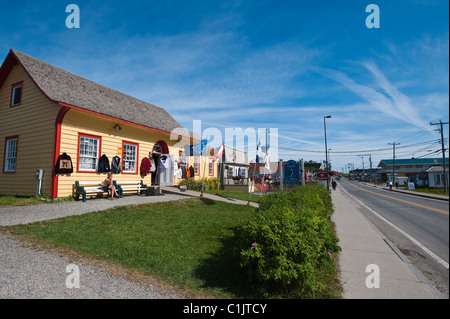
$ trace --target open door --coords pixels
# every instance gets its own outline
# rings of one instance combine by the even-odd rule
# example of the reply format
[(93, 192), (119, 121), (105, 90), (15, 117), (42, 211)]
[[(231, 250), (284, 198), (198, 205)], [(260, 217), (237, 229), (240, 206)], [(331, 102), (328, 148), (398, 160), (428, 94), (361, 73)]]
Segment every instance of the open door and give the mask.
[(159, 185), (162, 186), (173, 186), (174, 184), (174, 155), (170, 154), (162, 154), (160, 158), (159, 171)]

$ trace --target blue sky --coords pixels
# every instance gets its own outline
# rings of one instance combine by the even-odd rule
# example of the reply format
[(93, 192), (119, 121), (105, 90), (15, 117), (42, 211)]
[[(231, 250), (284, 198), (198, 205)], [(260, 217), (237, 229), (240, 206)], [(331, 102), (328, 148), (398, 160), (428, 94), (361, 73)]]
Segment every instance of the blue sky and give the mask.
[[(10, 47), (104, 85), (164, 108), (187, 129), (193, 130), (193, 120), (202, 120), (202, 130), (211, 127), (224, 131), (225, 127), (242, 128), (278, 128), (278, 156), (284, 159), (324, 160), (324, 136), (323, 117), (327, 115), (327, 136), (332, 167), (341, 170), (350, 162), (356, 167), (368, 166), (368, 155), (362, 158), (358, 155), (370, 154), (375, 167), (382, 158), (392, 158), (391, 142), (401, 143), (397, 151), (398, 158), (442, 155), (430, 152), (440, 149), (439, 134), (428, 122), (439, 120), (448, 121), (449, 83), (449, 2), (445, 0), (425, 0), (391, 1), (384, 0), (306, 1), (214, 1), (152, 1), (25, 1), (1, 2), (0, 7), (0, 60), (5, 59)], [(66, 6), (73, 3), (80, 7), (80, 29), (66, 28)], [(366, 5), (377, 4), (380, 10), (380, 29), (366, 28)], [(444, 133), (448, 138), (448, 125)]]

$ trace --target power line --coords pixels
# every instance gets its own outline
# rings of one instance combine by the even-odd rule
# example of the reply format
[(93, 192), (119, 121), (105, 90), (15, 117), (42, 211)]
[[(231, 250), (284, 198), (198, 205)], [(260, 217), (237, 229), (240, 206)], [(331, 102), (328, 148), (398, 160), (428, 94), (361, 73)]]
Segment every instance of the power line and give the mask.
[[(390, 150), (392, 148), (380, 148), (378, 149), (365, 150), (347, 151), (329, 151), (329, 153), (334, 154), (351, 154), (372, 153), (381, 152)], [(298, 149), (291, 148), (279, 146), (278, 148), (280, 149), (297, 152), (310, 153), (323, 153), (323, 151)], [(440, 140), (430, 140), (432, 141), (428, 141), (417, 143), (400, 146), (398, 148), (404, 149), (405, 148), (413, 147), (432, 143), (435, 143)], [(396, 145), (400, 145), (399, 143)]]

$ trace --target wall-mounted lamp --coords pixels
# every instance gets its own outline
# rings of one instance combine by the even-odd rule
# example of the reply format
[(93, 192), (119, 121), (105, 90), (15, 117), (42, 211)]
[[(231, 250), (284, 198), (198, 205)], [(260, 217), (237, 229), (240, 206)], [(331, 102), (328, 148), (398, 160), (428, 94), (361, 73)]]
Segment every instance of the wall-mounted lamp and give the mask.
[(118, 124), (116, 124), (113, 128), (113, 129), (117, 129), (118, 128), (120, 130), (122, 130), (121, 126)]

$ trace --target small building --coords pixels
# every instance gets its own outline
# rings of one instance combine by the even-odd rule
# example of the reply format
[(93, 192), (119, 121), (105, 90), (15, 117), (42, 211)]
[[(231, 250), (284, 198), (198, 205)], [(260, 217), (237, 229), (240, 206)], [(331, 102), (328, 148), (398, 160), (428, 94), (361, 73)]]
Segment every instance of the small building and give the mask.
[[(381, 160), (377, 167), (381, 168), (378, 172), (381, 176), (382, 181), (385, 182), (391, 180), (394, 173), (395, 179), (406, 179), (410, 182), (414, 182), (417, 187), (426, 187), (428, 184), (428, 176), (427, 171), (430, 167), (435, 166), (443, 167), (443, 158), (412, 158), (410, 159), (395, 159), (395, 167), (392, 159)], [(448, 172), (449, 161), (446, 157), (446, 168)]]
[[(428, 179), (428, 187), (431, 188), (443, 188), (444, 186), (444, 172), (443, 167), (439, 166), (433, 166), (426, 170), (426, 171)], [(447, 168), (446, 170), (446, 183), (447, 189), (449, 186), (449, 172)]]
[[(11, 49), (0, 69), (0, 150), (4, 151), (0, 159), (0, 195), (36, 195), (36, 184), (35, 173), (37, 169), (43, 169), (41, 194), (54, 198), (72, 195), (75, 181), (101, 181), (105, 179), (105, 165), (116, 158), (114, 180), (123, 181), (136, 181), (141, 180), (148, 185), (173, 185), (179, 182), (177, 171), (181, 165), (183, 148), (178, 146), (180, 141), (192, 143), (191, 135), (168, 113), (162, 108), (140, 100), (81, 77), (15, 50)], [(213, 163), (207, 174), (217, 175), (217, 163)], [(58, 166), (58, 161), (61, 157), (69, 167), (62, 168)], [(201, 177), (201, 165), (205, 165), (199, 159), (197, 169)], [(165, 157), (164, 167), (157, 163)], [(149, 170), (148, 160), (154, 165)], [(194, 158), (189, 165), (198, 161)], [(176, 128), (178, 133), (172, 134)]]
[[(224, 156), (223, 179), (221, 184), (228, 190), (230, 185), (233, 189), (238, 189), (237, 185), (238, 186), (248, 186), (249, 168), (248, 153), (225, 145), (224, 148)], [(220, 165), (220, 169), (222, 169), (221, 164)]]

